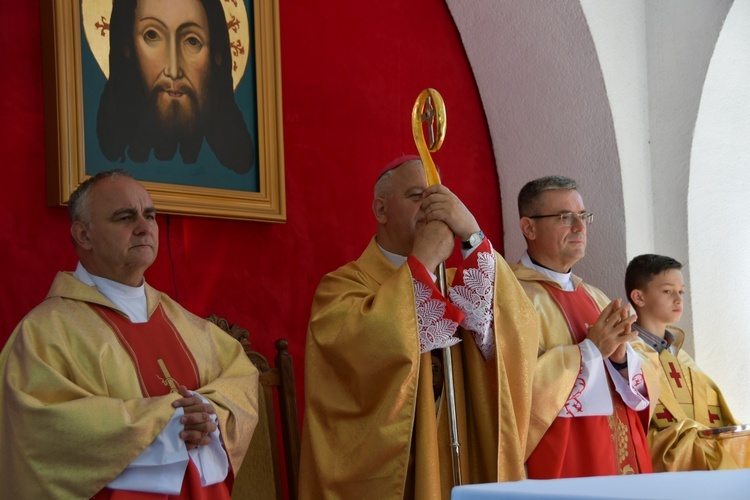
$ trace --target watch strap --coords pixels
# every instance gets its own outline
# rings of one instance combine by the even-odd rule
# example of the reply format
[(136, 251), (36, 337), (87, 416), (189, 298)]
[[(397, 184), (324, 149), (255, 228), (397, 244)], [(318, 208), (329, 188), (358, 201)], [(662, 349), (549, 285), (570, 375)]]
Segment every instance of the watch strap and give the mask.
[(482, 242), (485, 238), (483, 231), (479, 230), (478, 232), (471, 234), (467, 240), (461, 242), (462, 249), (468, 250), (476, 246)]

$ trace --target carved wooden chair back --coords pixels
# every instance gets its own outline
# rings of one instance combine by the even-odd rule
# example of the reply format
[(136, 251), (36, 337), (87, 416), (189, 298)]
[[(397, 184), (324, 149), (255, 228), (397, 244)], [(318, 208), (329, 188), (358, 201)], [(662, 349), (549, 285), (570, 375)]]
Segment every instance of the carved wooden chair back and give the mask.
[[(276, 354), (273, 368), (270, 366), (266, 357), (251, 348), (248, 331), (236, 325), (230, 325), (225, 319), (212, 314), (206, 319), (218, 326), (240, 342), (249, 358), (259, 371), (259, 421), (241, 469), (237, 471), (232, 498), (237, 499), (259, 498), (283, 500), (284, 496), (283, 492), (284, 476), (289, 499), (297, 499), (300, 447), (300, 435), (295, 384), (291, 357), (287, 351), (288, 343), (285, 339), (279, 339), (275, 342)], [(279, 436), (277, 421), (281, 424), (281, 441), (283, 445), (284, 467), (282, 468), (279, 449)], [(279, 409), (279, 419), (276, 410), (277, 404)]]

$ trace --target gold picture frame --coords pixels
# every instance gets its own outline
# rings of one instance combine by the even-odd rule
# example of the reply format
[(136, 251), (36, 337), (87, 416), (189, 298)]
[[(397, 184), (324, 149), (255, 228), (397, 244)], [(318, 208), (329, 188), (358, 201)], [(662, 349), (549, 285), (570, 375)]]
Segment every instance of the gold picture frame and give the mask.
[[(286, 222), (286, 214), (283, 142), (278, 0), (244, 0), (248, 16), (252, 15), (252, 51), (250, 61), (255, 60), (254, 101), (256, 173), (254, 188), (242, 189), (220, 188), (179, 182), (179, 174), (173, 174), (178, 182), (160, 182), (135, 176), (149, 191), (159, 212), (187, 215), (275, 222)], [(93, 148), (95, 136), (87, 136), (85, 126), (91, 126), (84, 112), (83, 47), (89, 48), (82, 26), (82, 4), (81, 0), (42, 0), (41, 4), (47, 167), (47, 201), (49, 206), (66, 205), (73, 190), (94, 173), (87, 166), (86, 139)], [(116, 161), (106, 165), (96, 165), (102, 170), (121, 167)], [(243, 0), (231, 0), (235, 5)], [(247, 110), (238, 105), (244, 115)], [(82, 0), (87, 3), (101, 0)]]

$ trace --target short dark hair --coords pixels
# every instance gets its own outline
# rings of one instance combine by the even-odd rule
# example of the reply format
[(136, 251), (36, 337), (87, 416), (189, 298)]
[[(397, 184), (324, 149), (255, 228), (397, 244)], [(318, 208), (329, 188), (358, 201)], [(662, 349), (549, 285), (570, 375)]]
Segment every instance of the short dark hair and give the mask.
[(684, 266), (679, 262), (671, 257), (654, 254), (644, 254), (636, 257), (631, 260), (627, 267), (625, 275), (625, 286), (628, 299), (632, 302), (630, 295), (633, 290), (645, 290), (649, 282), (656, 276), (672, 269), (680, 270)]
[(100, 172), (89, 178), (78, 186), (71, 195), (68, 204), (68, 212), (71, 224), (79, 220), (87, 224), (90, 224), (89, 203), (89, 194), (92, 187), (101, 180), (106, 178), (125, 177), (133, 179), (133, 177), (129, 172), (123, 169), (115, 169)]
[(567, 177), (554, 175), (556, 176), (548, 176), (536, 179), (529, 182), (520, 190), (518, 197), (518, 209), (520, 217), (528, 217), (535, 214), (538, 206), (540, 196), (543, 192), (553, 190), (577, 190), (578, 186), (575, 180)]
[[(97, 136), (102, 154), (108, 161), (124, 161), (126, 153), (132, 161), (142, 163), (147, 161), (153, 148), (156, 159), (168, 160), (174, 157), (178, 144), (173, 137), (165, 136), (164, 132), (152, 118), (147, 97), (143, 92), (133, 38), (137, 0), (115, 0), (113, 4), (110, 25), (109, 77), (102, 93), (97, 114)], [(227, 24), (221, 0), (200, 0), (208, 19), (211, 52), (210, 109), (204, 119), (205, 129), (179, 141), (180, 154), (184, 163), (196, 163), (204, 137), (221, 164), (238, 173), (248, 172), (253, 166), (255, 155), (254, 143), (234, 96), (231, 49)]]

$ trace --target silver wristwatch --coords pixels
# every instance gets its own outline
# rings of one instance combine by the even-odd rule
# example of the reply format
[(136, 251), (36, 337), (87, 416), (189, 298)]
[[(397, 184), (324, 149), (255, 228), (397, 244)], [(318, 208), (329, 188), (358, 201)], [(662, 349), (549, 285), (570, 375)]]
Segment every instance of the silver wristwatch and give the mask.
[(484, 233), (480, 230), (472, 234), (471, 234), (467, 240), (461, 242), (462, 248), (467, 250), (473, 248), (481, 243), (485, 238)]

